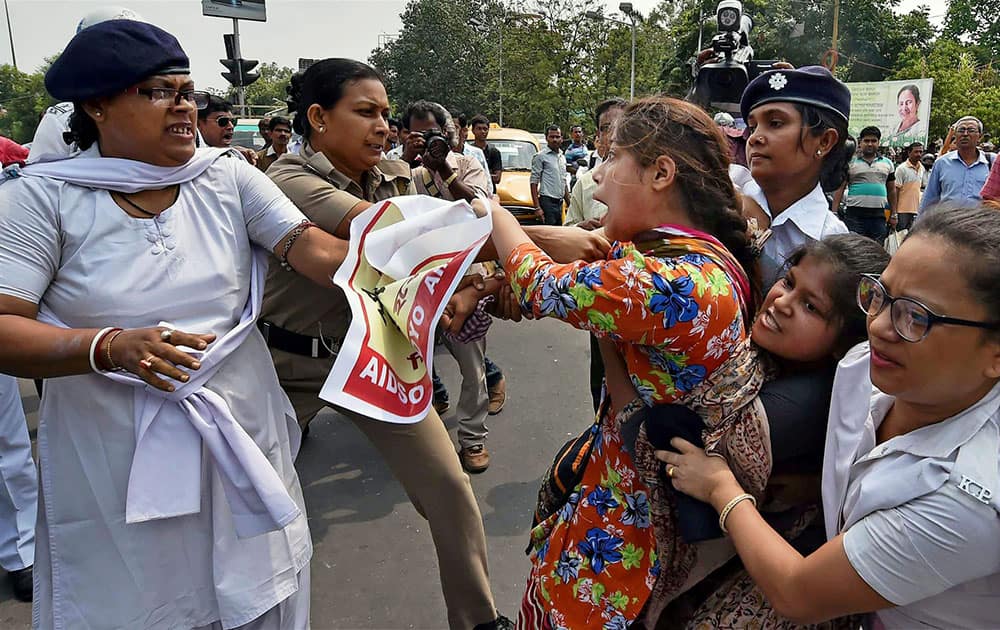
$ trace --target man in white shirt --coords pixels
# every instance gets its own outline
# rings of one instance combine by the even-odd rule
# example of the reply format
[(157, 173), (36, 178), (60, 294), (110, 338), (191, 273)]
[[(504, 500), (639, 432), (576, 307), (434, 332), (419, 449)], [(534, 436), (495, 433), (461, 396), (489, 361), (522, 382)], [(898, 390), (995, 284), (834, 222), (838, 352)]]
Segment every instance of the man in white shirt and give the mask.
[[(601, 224), (601, 220), (607, 211), (607, 205), (593, 199), (593, 193), (596, 188), (591, 169), (583, 170), (571, 191), (569, 205), (564, 223), (565, 225), (576, 226), (589, 230), (597, 229)], [(599, 103), (595, 113), (595, 120), (598, 131), (595, 141), (596, 148), (593, 163), (599, 165), (607, 155), (611, 145), (611, 132), (615, 123), (620, 117), (626, 104), (623, 99), (615, 98)]]

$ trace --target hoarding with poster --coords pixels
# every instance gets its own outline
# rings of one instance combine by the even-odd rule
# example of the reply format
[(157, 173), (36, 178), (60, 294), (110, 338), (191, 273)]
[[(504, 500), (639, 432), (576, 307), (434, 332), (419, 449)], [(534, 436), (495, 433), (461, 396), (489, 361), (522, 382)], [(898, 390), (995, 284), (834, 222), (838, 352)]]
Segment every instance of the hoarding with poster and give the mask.
[(343, 289), (351, 308), (352, 321), (332, 369), (319, 395), (325, 401), (376, 420), (397, 423), (416, 423), (425, 417), (432, 402), (431, 370), (437, 324), (453, 292), (493, 229), (490, 215), (478, 216), (466, 201), (448, 202), (430, 196), (403, 196), (375, 204), (351, 222), (349, 252), (334, 277), (334, 283)]
[(266, 13), (265, 0), (202, 0), (203, 16), (231, 18), (255, 21), (266, 21)]
[(882, 132), (881, 144), (885, 146), (902, 147), (917, 141), (927, 145), (933, 78), (894, 81), (854, 83), (846, 83), (851, 93), (851, 113), (848, 132), (856, 139), (862, 129), (869, 126), (877, 126)]

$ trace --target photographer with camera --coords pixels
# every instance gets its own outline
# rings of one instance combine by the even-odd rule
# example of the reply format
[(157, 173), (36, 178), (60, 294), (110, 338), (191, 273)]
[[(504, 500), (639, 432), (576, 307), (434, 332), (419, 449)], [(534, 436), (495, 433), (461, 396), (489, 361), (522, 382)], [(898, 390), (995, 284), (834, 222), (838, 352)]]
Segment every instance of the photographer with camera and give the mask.
[(411, 165), (414, 182), (418, 193), (450, 200), (464, 199), (470, 201), (480, 194), (488, 195), (491, 190), (490, 179), (479, 162), (472, 156), (456, 154), (451, 150), (456, 144), (456, 128), (450, 114), (439, 104), (420, 99), (408, 106), (403, 117), (403, 123), (410, 131), (403, 150), (402, 159)]

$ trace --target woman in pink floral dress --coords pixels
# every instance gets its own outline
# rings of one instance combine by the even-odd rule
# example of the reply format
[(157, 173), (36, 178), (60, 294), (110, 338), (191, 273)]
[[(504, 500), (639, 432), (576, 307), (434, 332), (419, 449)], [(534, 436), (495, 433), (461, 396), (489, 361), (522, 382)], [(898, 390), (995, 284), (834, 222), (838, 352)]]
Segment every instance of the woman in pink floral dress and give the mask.
[[(755, 291), (745, 269), (753, 269), (753, 260), (737, 198), (728, 175), (727, 141), (703, 111), (679, 100), (657, 97), (631, 103), (618, 124), (609, 158), (595, 173), (595, 198), (610, 206), (604, 227), (609, 238), (616, 241), (605, 261), (557, 264), (532, 243), (509, 214), (494, 204), (494, 241), (522, 310), (536, 317), (553, 317), (612, 341), (626, 364), (628, 374), (644, 405), (674, 402), (702, 382), (744, 342)], [(605, 400), (595, 428), (600, 434), (580, 481), (562, 507), (539, 523), (532, 532), (531, 570), (518, 624), (519, 628), (624, 629), (639, 617), (659, 575), (661, 563), (650, 516), (650, 492), (623, 446), (620, 429), (622, 401)]]

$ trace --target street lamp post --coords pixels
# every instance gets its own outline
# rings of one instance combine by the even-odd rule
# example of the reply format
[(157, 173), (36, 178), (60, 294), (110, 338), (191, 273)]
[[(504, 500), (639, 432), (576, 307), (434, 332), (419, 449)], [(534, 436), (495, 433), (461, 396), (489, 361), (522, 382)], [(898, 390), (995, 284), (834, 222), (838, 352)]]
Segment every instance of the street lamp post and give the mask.
[(14, 43), (13, 40), (12, 27), (10, 19), (9, 9), (7, 0), (4, 0), (4, 7), (7, 24), (13, 66), (17, 71), (17, 66)]
[(635, 74), (636, 52), (636, 13), (631, 2), (621, 2), (618, 9), (631, 20), (631, 56), (630, 79), (630, 100), (634, 100), (635, 96)]
[(621, 2), (618, 9), (631, 20), (627, 22), (606, 16), (599, 12), (595, 11), (586, 11), (585, 16), (591, 19), (607, 21), (631, 27), (631, 52), (630, 75), (630, 100), (634, 100), (635, 96), (635, 78), (636, 56), (636, 30), (637, 20), (641, 18), (639, 13), (635, 11), (631, 2)]
[[(508, 18), (512, 20), (531, 19), (539, 19), (544, 16), (534, 13), (508, 13), (504, 11), (503, 16), (498, 27), (498, 109), (498, 123), (500, 127), (504, 127), (503, 116), (503, 77), (504, 57), (503, 40), (504, 24)], [(468, 19), (468, 24), (478, 31), (484, 31), (484, 24), (478, 19), (473, 17)]]

